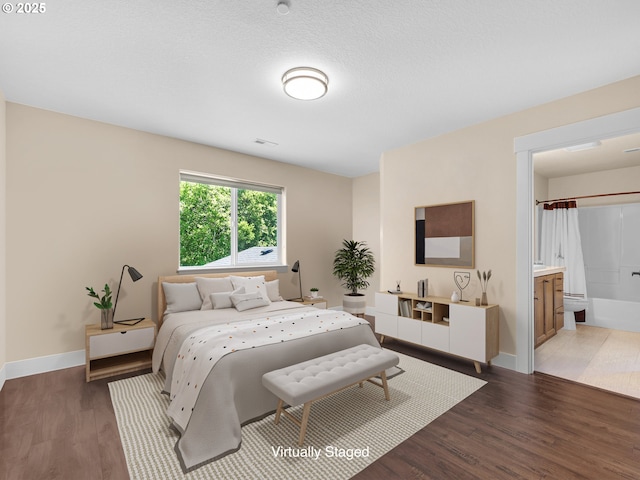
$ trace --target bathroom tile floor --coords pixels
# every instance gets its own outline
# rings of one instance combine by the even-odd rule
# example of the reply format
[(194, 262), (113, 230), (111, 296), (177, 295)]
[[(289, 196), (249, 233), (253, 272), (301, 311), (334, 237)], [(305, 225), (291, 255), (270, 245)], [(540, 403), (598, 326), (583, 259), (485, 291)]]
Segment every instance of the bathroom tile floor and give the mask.
[(576, 330), (561, 329), (556, 335), (535, 350), (535, 371), (571, 380), (640, 399), (640, 333), (606, 329), (578, 324)]

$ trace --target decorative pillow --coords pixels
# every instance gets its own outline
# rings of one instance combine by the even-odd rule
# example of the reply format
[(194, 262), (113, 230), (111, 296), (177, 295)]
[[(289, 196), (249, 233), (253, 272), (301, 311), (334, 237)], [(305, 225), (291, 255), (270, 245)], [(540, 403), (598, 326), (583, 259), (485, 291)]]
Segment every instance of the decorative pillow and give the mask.
[(230, 293), (233, 289), (231, 281), (229, 277), (217, 278), (196, 277), (195, 279), (202, 302), (201, 310), (209, 310), (213, 308), (211, 303), (210, 294), (215, 293), (226, 292)]
[(233, 294), (241, 294), (245, 293), (244, 288), (239, 289), (234, 291), (223, 292), (219, 292), (211, 293), (209, 297), (209, 302), (212, 306), (213, 309), (219, 309), (232, 308), (233, 306), (230, 296)]
[(267, 302), (268, 304), (271, 303), (267, 290), (265, 280), (263, 275), (259, 276), (249, 277), (230, 276), (231, 281), (235, 290), (241, 287), (244, 287), (246, 293), (258, 292)]
[(269, 301), (263, 298), (260, 292), (251, 292), (253, 293), (233, 294), (230, 297), (233, 304), (238, 311), (243, 311), (259, 307), (266, 306), (269, 304)]
[(283, 297), (279, 294), (279, 279), (265, 282), (266, 284), (266, 288), (269, 299), (272, 302), (283, 301)]
[(197, 310), (201, 308), (202, 302), (196, 283), (171, 283), (163, 282), (162, 284), (167, 306), (165, 313), (175, 313), (184, 311)]

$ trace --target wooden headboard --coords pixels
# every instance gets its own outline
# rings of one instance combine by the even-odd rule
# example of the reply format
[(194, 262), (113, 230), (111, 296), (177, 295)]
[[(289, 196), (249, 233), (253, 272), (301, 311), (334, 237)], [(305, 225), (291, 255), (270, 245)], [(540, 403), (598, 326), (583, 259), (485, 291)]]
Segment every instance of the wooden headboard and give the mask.
[(157, 291), (158, 321), (158, 329), (162, 324), (163, 318), (166, 307), (166, 300), (162, 286), (163, 282), (172, 283), (194, 283), (196, 277), (213, 278), (220, 278), (227, 277), (231, 275), (238, 276), (259, 276), (264, 275), (266, 281), (270, 281), (278, 279), (278, 273), (274, 270), (269, 270), (265, 271), (245, 271), (205, 274), (183, 275), (162, 276), (158, 277)]

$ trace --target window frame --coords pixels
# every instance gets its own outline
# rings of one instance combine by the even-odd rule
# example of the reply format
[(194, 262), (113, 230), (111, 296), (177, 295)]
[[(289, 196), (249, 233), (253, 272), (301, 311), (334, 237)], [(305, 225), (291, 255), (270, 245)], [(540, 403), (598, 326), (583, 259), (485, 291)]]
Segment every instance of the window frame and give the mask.
[[(180, 200), (180, 186), (183, 181), (231, 188), (231, 241), (230, 264), (221, 266), (182, 266), (180, 260), (181, 239), (180, 234), (180, 205), (178, 209), (178, 272), (218, 272), (248, 270), (252, 271), (265, 270), (276, 270), (280, 272), (288, 271), (284, 256), (285, 223), (284, 219), (285, 203), (285, 188), (281, 186), (199, 172), (180, 169), (178, 187), (178, 204)], [(277, 262), (244, 263), (238, 263), (238, 223), (237, 198), (239, 189), (259, 191), (276, 194), (277, 202)]]

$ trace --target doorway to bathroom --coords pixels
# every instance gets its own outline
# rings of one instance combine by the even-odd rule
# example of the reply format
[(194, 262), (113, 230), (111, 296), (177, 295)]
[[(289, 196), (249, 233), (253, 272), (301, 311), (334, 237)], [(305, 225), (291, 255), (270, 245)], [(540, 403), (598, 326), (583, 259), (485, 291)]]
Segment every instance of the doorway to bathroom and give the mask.
[(533, 318), (534, 310), (533, 279), (534, 197), (534, 180), (533, 155), (537, 153), (571, 146), (640, 132), (640, 106), (583, 121), (525, 135), (514, 138), (514, 150), (516, 157), (516, 352), (514, 360), (515, 370), (522, 373), (534, 373), (534, 335)]
[[(550, 258), (561, 258), (556, 263), (565, 265), (572, 256), (581, 257), (583, 289), (587, 295), (578, 301), (567, 294), (576, 289), (575, 281), (568, 287), (565, 279), (565, 319), (553, 336), (533, 351), (534, 370), (623, 394), (640, 398), (640, 242), (640, 191), (640, 134), (636, 133), (533, 154), (533, 191), (537, 206), (534, 213), (533, 256), (535, 262), (554, 263)], [(560, 249), (556, 256), (548, 256), (549, 230), (549, 211), (545, 211), (546, 224), (542, 220), (542, 201), (577, 200), (575, 220), (578, 225), (579, 245)]]

